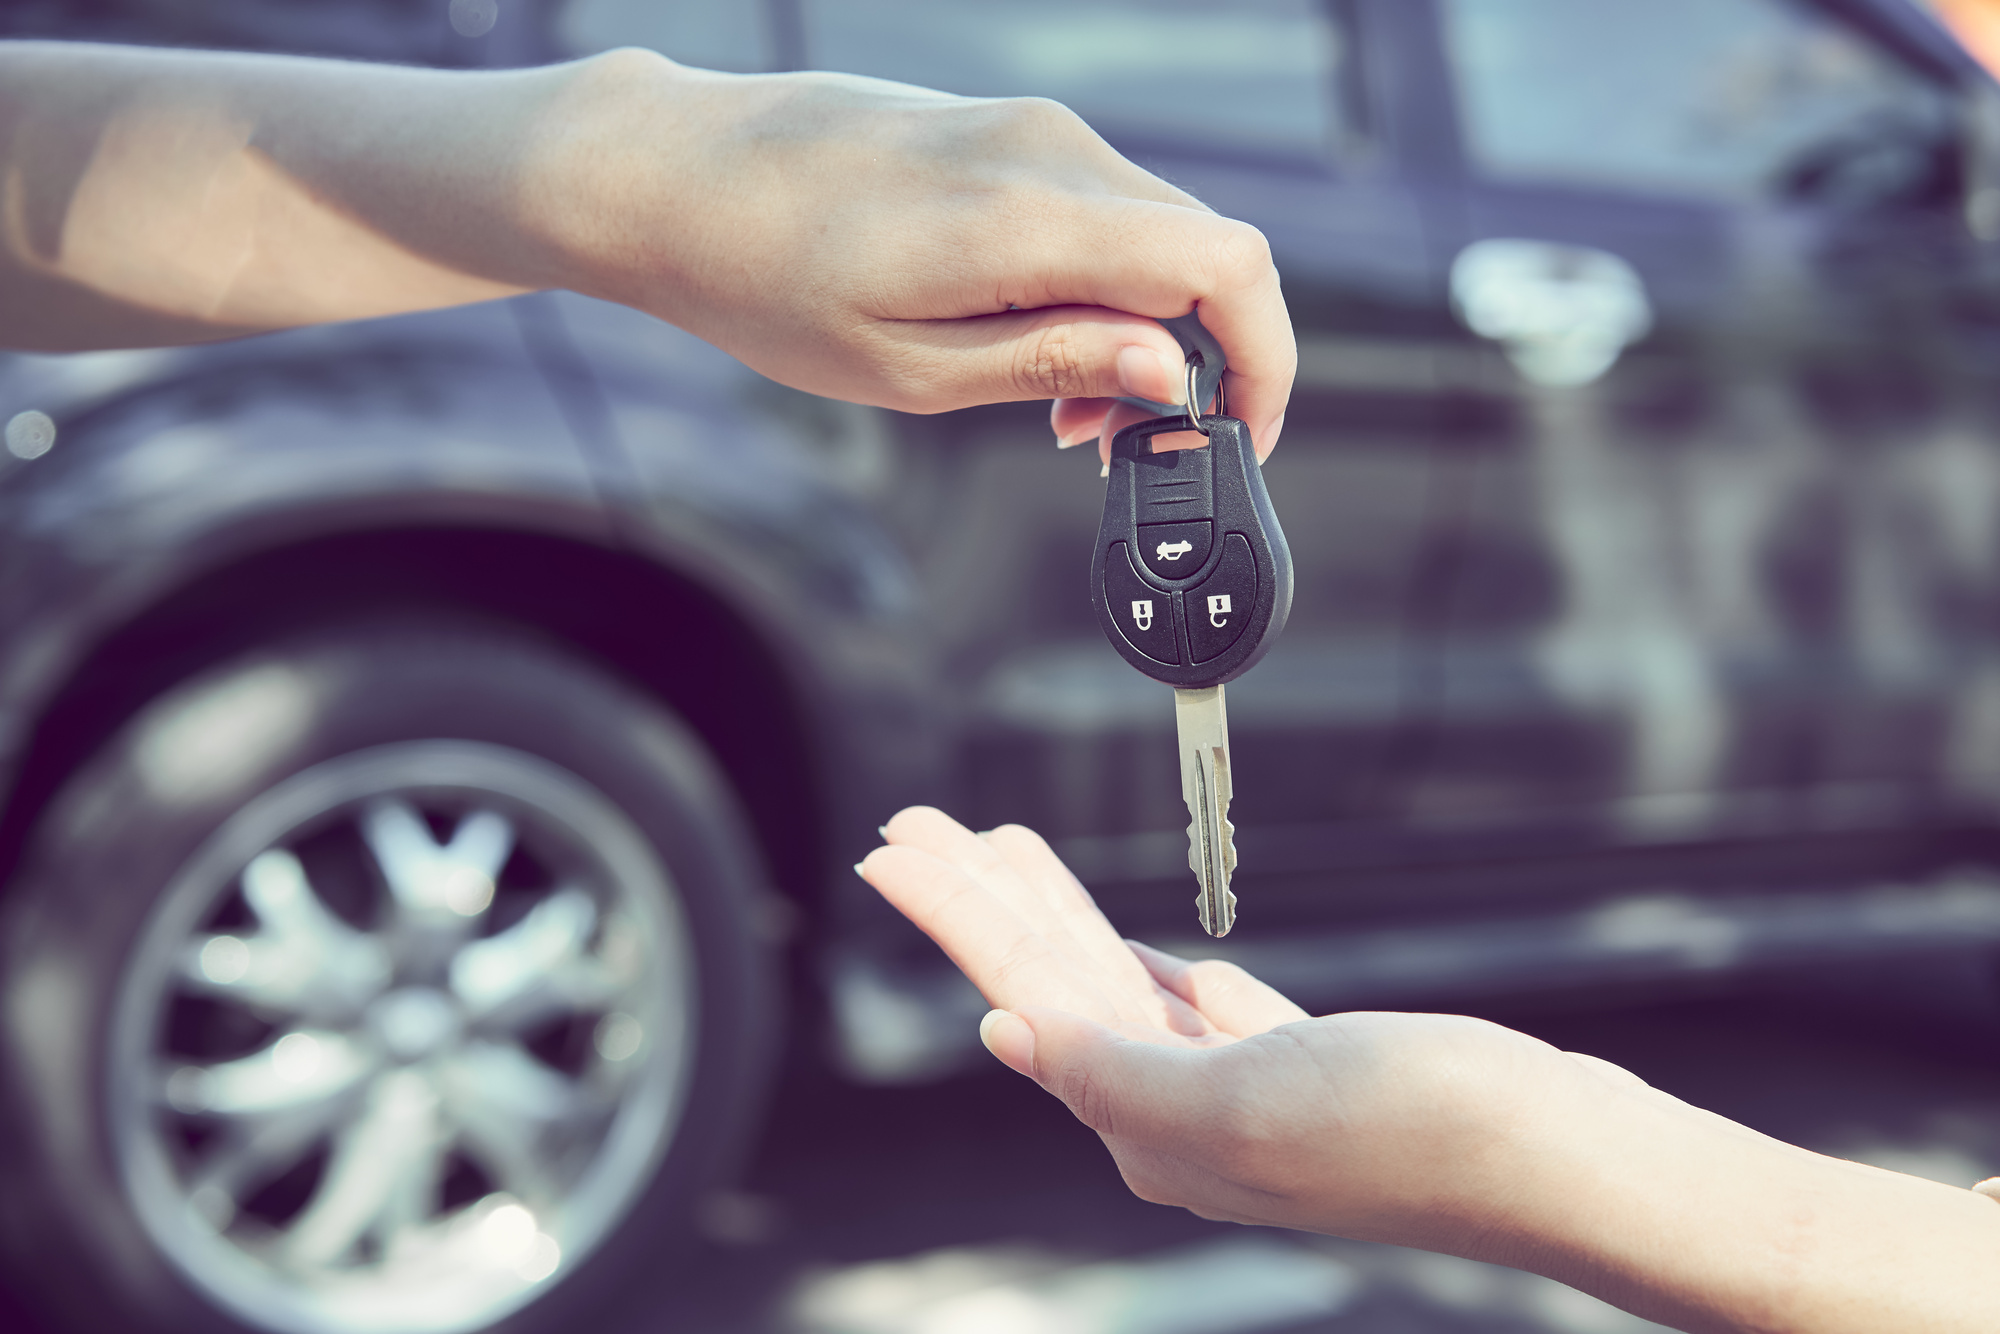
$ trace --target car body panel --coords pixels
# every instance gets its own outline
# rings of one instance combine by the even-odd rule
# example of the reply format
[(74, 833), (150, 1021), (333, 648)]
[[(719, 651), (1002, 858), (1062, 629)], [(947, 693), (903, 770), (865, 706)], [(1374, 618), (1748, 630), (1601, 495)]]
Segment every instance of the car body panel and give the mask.
[[(647, 359), (649, 403), (631, 392), (620, 397), (611, 455), (578, 441), (559, 356), (548, 374), (538, 365), (569, 332), (538, 299), (267, 337), (231, 346), (145, 357), (8, 358), (0, 385), (9, 415), (32, 406), (58, 421), (57, 448), (0, 477), (0, 641), (9, 646), (0, 685), (0, 763), (16, 770), (58, 693), (122, 626), (218, 571), (349, 534), (533, 534), (595, 552), (631, 554), (694, 585), (745, 622), (790, 689), (812, 702), (799, 711), (772, 701), (770, 715), (810, 719), (816, 734), (801, 745), (827, 767), (812, 785), (825, 792), (911, 787), (888, 776), (911, 762), (867, 737), (929, 737), (910, 669), (908, 574), (783, 430), (711, 393), (713, 381), (675, 380), (672, 357)], [(335, 596), (341, 572), (316, 568), (307, 583), (277, 596), (304, 604)], [(242, 604), (232, 614), (250, 620), (277, 609)], [(603, 616), (645, 618), (644, 607), (615, 607)], [(448, 540), (426, 559), (452, 561)]]

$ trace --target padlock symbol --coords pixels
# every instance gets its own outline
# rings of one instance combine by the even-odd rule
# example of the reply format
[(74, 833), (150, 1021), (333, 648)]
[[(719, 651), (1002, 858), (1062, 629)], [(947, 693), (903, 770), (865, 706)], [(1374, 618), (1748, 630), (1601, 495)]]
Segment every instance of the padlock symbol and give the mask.
[(1134, 600), (1131, 604), (1132, 616), (1137, 629), (1142, 632), (1149, 631), (1153, 622), (1154, 612), (1154, 602), (1150, 600)]
[(1215, 628), (1224, 628), (1227, 622), (1226, 618), (1232, 611), (1230, 594), (1217, 594), (1207, 596), (1207, 608), (1211, 626)]

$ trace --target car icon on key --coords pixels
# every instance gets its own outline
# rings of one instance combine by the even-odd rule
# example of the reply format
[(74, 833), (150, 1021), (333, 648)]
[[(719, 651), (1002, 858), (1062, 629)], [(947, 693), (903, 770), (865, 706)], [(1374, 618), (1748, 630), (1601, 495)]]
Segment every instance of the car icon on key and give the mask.
[(1188, 539), (1172, 543), (1164, 542), (1159, 543), (1156, 548), (1156, 554), (1158, 558), (1168, 561), (1175, 561), (1192, 550), (1194, 545)]

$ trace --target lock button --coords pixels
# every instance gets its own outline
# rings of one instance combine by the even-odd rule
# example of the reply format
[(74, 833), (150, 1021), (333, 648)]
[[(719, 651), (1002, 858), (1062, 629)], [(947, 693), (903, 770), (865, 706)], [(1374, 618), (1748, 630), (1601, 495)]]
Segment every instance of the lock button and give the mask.
[(1175, 597), (1170, 593), (1160, 591), (1145, 582), (1134, 570), (1126, 543), (1115, 543), (1107, 554), (1102, 595), (1112, 620), (1129, 643), (1147, 657), (1164, 664), (1178, 664), (1182, 661), (1175, 626)]
[(1220, 560), (1213, 574), (1185, 594), (1188, 619), (1188, 637), (1195, 664), (1219, 657), (1241, 636), (1256, 606), (1257, 577), (1255, 560), (1245, 536), (1233, 532), (1225, 536)]

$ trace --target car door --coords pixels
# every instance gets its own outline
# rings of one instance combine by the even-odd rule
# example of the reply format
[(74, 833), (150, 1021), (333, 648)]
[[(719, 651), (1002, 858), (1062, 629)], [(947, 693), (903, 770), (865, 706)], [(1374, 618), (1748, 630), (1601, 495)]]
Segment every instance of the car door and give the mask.
[(1422, 773), (1408, 791), (1423, 819), (1460, 831), (1542, 829), (1572, 842), (1580, 827), (1638, 844), (1910, 825), (1940, 790), (1991, 761), (1969, 756), (1965, 728), (1986, 716), (1995, 492), (1991, 287), (1979, 276), (1984, 246), (1967, 228), (1959, 160), (1963, 69), (1906, 8), (1766, 0), (1690, 0), (1670, 6), (1597, 0), (1435, 0), (1436, 42), (1456, 114), (1464, 188), (1432, 224), (1454, 256), (1452, 295), (1465, 340), (1495, 424), (1454, 465), (1456, 563)]

